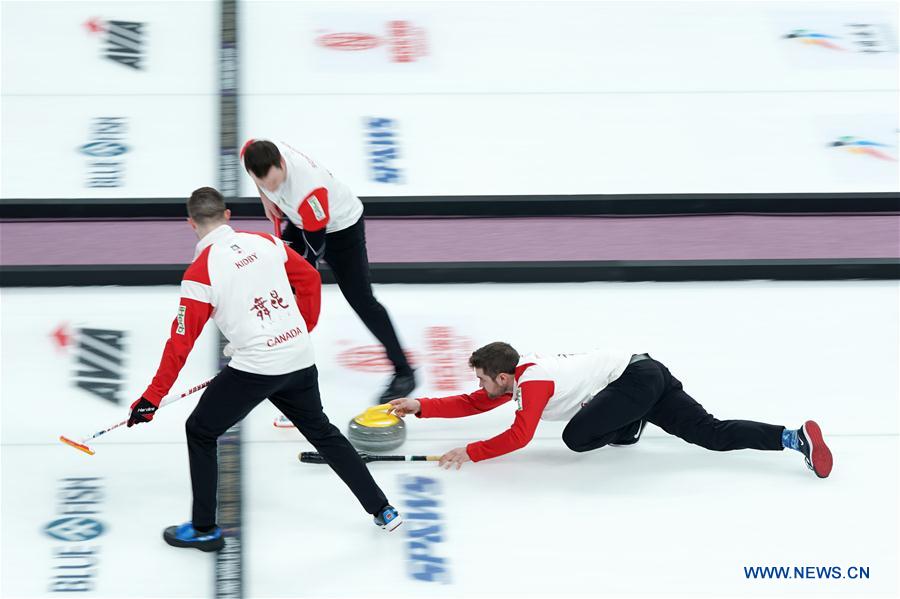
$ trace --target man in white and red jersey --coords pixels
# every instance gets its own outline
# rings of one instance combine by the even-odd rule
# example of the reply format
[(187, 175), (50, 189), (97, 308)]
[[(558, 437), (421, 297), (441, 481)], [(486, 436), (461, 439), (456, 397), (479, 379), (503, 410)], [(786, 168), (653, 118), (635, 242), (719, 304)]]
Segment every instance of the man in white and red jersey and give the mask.
[(583, 452), (609, 445), (631, 445), (638, 441), (646, 423), (651, 423), (688, 442), (715, 451), (746, 449), (769, 450), (796, 449), (804, 455), (808, 466), (821, 478), (828, 477), (832, 468), (832, 457), (817, 423), (808, 420), (800, 429), (743, 420), (717, 420), (683, 390), (682, 385), (663, 364), (645, 354), (600, 350), (585, 353), (548, 355), (533, 354), (522, 356), (507, 343), (496, 342), (477, 349), (468, 360), (480, 382), (480, 389), (474, 393), (441, 398), (401, 399), (391, 401), (391, 411), (401, 417), (411, 413), (421, 418), (470, 416), (491, 410), (513, 399), (516, 405), (515, 420), (508, 430), (494, 437), (452, 450), (441, 457), (440, 464), (446, 468), (497, 457), (524, 447), (532, 439), (540, 419), (569, 421), (562, 434), (563, 442), (573, 451)]
[(132, 404), (128, 427), (151, 421), (164, 396), (169, 392), (206, 322), (211, 316), (234, 350), (230, 363), (212, 380), (185, 424), (193, 494), (192, 521), (165, 529), (164, 538), (169, 545), (215, 551), (225, 546), (222, 531), (216, 524), (217, 439), (267, 397), (317, 449), (381, 527), (392, 531), (401, 521), (353, 447), (324, 414), (320, 399), (313, 348), (308, 337), (319, 316), (321, 283), (319, 273), (278, 238), (262, 233), (236, 232), (227, 224), (230, 214), (219, 191), (206, 187), (195, 190), (187, 203), (190, 224), (199, 238), (194, 259), (183, 275), (180, 304), (158, 370), (141, 398)]
[(406, 396), (416, 387), (415, 378), (387, 312), (373, 294), (366, 244), (362, 203), (345, 184), (334, 177), (327, 169), (304, 154), (281, 142), (250, 139), (243, 147), (241, 155), (244, 165), (259, 190), (266, 216), (277, 226), (283, 216), (288, 220), (282, 236), (315, 267), (322, 259), (328, 264), (341, 291), (351, 307), (384, 348), (395, 370), (394, 376), (376, 402), (380, 404), (392, 399)]

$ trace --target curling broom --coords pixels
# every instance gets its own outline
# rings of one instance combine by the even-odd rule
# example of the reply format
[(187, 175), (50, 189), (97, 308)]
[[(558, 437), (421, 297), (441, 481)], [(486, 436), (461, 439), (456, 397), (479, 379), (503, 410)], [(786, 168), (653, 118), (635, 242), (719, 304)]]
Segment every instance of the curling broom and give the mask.
[[(59, 441), (72, 447), (89, 455), (94, 455), (96, 452), (87, 445), (88, 442), (122, 426), (128, 423), (128, 419), (126, 419), (83, 439), (79, 442), (73, 440), (60, 434)], [(187, 396), (207, 387), (213, 381), (210, 379), (189, 389), (178, 396), (169, 396), (161, 401), (159, 407), (161, 408), (166, 405), (173, 403)]]

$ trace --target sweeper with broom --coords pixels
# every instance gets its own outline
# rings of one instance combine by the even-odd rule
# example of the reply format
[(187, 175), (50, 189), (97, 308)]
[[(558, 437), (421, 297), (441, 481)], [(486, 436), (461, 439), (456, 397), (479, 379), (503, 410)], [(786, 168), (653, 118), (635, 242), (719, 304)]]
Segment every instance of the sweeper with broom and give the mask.
[[(313, 351), (309, 336), (319, 316), (321, 284), (319, 273), (279, 239), (268, 234), (235, 232), (227, 223), (231, 215), (220, 193), (211, 187), (195, 189), (187, 203), (188, 221), (199, 238), (194, 259), (183, 275), (180, 304), (157, 373), (143, 395), (132, 404), (127, 426), (150, 422), (172, 386), (209, 317), (213, 319), (234, 350), (230, 363), (209, 383), (185, 424), (193, 492), (193, 509), (191, 521), (164, 529), (164, 540), (171, 545), (216, 552), (225, 545), (222, 529), (216, 525), (217, 439), (266, 398), (287, 416), (347, 485), (378, 526), (390, 532), (402, 522), (398, 512), (391, 506), (354, 447), (326, 417), (321, 404)], [(77, 448), (88, 447), (83, 443), (68, 442)]]

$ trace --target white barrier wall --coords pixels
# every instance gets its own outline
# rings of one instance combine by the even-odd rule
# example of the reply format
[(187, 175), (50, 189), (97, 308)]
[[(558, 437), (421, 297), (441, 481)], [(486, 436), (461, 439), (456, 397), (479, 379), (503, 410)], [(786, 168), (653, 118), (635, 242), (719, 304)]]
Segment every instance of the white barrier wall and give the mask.
[[(361, 195), (821, 192), (898, 191), (897, 12), (891, 2), (387, 2), (300, 2), (259, 0), (240, 3), (241, 127), (244, 136), (282, 139), (318, 158)], [(3, 1), (2, 197), (182, 197), (194, 187), (215, 181), (217, 9), (215, 1), (40, 2)], [(249, 178), (243, 178), (242, 194), (254, 194)], [(117, 128), (101, 124), (119, 118)], [(49, 161), (55, 176), (45, 177)]]
[(214, 182), (217, 151), (217, 95), (218, 3), (214, 0), (189, 0), (180, 2), (126, 1), (113, 3), (93, 1), (54, 2), (5, 0), (2, 4), (2, 183), (0, 195), (6, 198), (183, 197), (194, 188)]
[[(806, 94), (641, 94), (563, 95), (550, 99), (542, 95), (384, 96), (251, 96), (245, 102), (247, 131), (263, 131), (296, 147), (314, 146), (310, 153), (338, 176), (354, 182), (354, 192), (363, 195), (428, 195), (641, 193), (848, 192), (896, 190), (899, 170), (896, 161), (857, 154), (845, 148), (828, 146), (849, 131), (867, 131), (866, 140), (879, 131), (893, 134), (896, 115), (885, 111), (885, 106), (898, 100), (897, 94), (830, 94), (812, 99)], [(369, 119), (388, 116), (395, 124), (391, 150), (396, 158), (379, 159), (380, 146), (369, 143)], [(252, 195), (249, 176), (244, 178), (244, 195)], [(381, 179), (387, 169), (393, 169), (398, 178)]]
[(10, 149), (3, 156), (3, 187), (5, 196), (15, 198), (180, 197), (201, 186), (214, 184), (214, 160), (217, 154), (215, 122), (210, 116), (217, 113), (217, 97), (209, 95), (137, 95), (88, 97), (18, 96), (3, 100), (3, 146)]
[[(816, 192), (892, 191), (898, 189), (897, 13), (891, 3), (833, 2), (577, 2), (291, 3), (247, 2), (242, 13), (245, 97), (242, 125), (248, 136), (280, 138), (314, 155), (363, 195)], [(243, 193), (254, 193), (248, 178)]]
[[(891, 2), (797, 2), (709, 1), (642, 2), (624, 1), (510, 3), (506, 2), (291, 2), (256, 0), (242, 3), (241, 22), (246, 68), (242, 70), (242, 85), (248, 93), (271, 94), (548, 93), (611, 93), (809, 91), (896, 91), (897, 83), (891, 74), (896, 64), (896, 15)], [(797, 30), (834, 37), (822, 38), (837, 49), (804, 43), (811, 38), (785, 38)]]

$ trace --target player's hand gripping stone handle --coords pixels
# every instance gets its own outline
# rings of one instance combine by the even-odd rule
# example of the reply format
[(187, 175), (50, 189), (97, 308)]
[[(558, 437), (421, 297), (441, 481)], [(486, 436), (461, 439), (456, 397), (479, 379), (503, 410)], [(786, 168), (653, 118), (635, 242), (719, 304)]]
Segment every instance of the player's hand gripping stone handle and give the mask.
[(421, 402), (418, 400), (410, 398), (399, 398), (388, 402), (390, 406), (387, 412), (402, 418), (410, 414), (414, 415), (419, 413), (421, 409)]
[[(127, 419), (110, 426), (87, 437), (78, 442), (60, 434), (59, 440), (64, 443), (72, 447), (90, 455), (94, 455), (95, 451), (87, 445), (88, 442), (109, 432), (127, 424), (130, 419)], [(177, 396), (171, 395), (166, 397), (160, 402), (159, 407), (171, 404), (183, 398), (207, 387), (212, 382), (212, 378), (191, 388)]]

